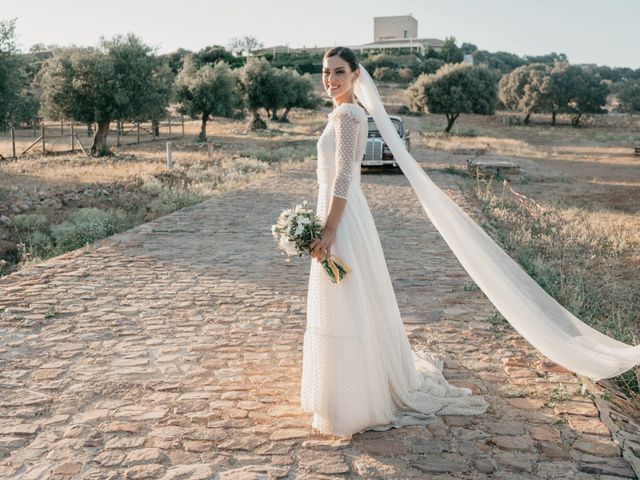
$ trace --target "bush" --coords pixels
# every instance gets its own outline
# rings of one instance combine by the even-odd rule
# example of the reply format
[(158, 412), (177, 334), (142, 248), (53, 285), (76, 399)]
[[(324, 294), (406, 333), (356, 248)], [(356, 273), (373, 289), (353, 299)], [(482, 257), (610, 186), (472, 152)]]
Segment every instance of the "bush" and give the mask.
[(389, 67), (376, 67), (373, 75), (374, 79), (378, 80), (387, 81), (395, 81), (399, 78), (396, 70)]
[(32, 255), (42, 258), (46, 258), (50, 256), (54, 249), (53, 244), (51, 237), (47, 234), (39, 231), (35, 231), (30, 235), (28, 244), (29, 248)]
[(160, 215), (165, 215), (181, 209), (201, 202), (202, 198), (198, 195), (187, 191), (167, 186), (163, 186), (156, 198), (151, 202), (150, 209)]
[(31, 213), (29, 214), (19, 214), (14, 217), (13, 221), (15, 226), (20, 230), (28, 232), (39, 230), (46, 225), (47, 220), (46, 216), (42, 214)]
[(88, 244), (111, 235), (116, 232), (113, 224), (111, 214), (93, 207), (91, 208), (82, 208), (71, 214), (69, 219), (59, 224), (51, 226), (50, 230), (56, 246), (56, 251), (62, 253), (82, 247)]
[(412, 69), (410, 68), (403, 68), (399, 70), (398, 75), (399, 80), (403, 82), (407, 83), (411, 82), (414, 78), (414, 73)]

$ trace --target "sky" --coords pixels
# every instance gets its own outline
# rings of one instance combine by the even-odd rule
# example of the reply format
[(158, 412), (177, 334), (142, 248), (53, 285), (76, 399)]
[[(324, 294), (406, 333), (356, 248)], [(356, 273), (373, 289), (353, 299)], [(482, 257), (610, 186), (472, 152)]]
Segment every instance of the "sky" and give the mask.
[(233, 2), (214, 0), (184, 0), (180, 2), (157, 0), (110, 0), (106, 2), (88, 2), (84, 0), (31, 0), (23, 2), (0, 0), (0, 20), (16, 18), (16, 38), (18, 47), (25, 52), (35, 43), (88, 46), (98, 44), (101, 35), (110, 38), (117, 34), (135, 33), (160, 53), (168, 53), (180, 47), (195, 51), (212, 44), (227, 46), (232, 38), (247, 35), (255, 36), (264, 46), (287, 45), (293, 48), (314, 47), (353, 46), (373, 41), (373, 16), (412, 15), (418, 22), (418, 37), (437, 38), (455, 37), (458, 45), (467, 42), (487, 51), (505, 51), (521, 55), (540, 55), (552, 52), (565, 53), (571, 63), (593, 63), (615, 67), (640, 68), (640, 0), (474, 0), (327, 0), (323, 1), (291, 0), (242, 0)]

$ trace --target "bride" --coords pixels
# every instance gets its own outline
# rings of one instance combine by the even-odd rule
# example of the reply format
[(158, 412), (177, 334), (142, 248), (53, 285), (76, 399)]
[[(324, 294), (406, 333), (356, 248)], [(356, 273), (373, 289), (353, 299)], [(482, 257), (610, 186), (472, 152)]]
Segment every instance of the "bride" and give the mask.
[[(301, 406), (305, 412), (313, 412), (312, 427), (321, 433), (345, 436), (371, 429), (381, 430), (428, 421), (438, 415), (475, 415), (484, 413), (489, 406), (482, 396), (471, 395), (471, 390), (449, 384), (442, 374), (443, 361), (427, 351), (412, 350), (405, 331), (373, 218), (360, 185), (360, 162), (363, 156), (368, 132), (367, 113), (372, 116), (380, 133), (415, 192), (424, 211), (468, 274), (507, 321), (537, 350), (554, 362), (593, 381), (618, 375), (640, 363), (640, 346), (627, 345), (592, 328), (573, 315), (548, 294), (476, 224), (470, 216), (437, 187), (406, 149), (386, 112), (374, 83), (351, 49), (336, 46), (324, 54), (323, 61), (323, 86), (333, 101), (334, 108), (317, 143), (318, 215), (324, 223), (323, 234), (311, 244), (311, 254), (316, 261), (311, 262), (307, 302), (307, 327), (304, 334), (301, 391)], [(332, 283), (319, 262), (335, 253), (353, 268), (340, 284)]]
[[(422, 422), (439, 414), (462, 415), (483, 413), (489, 405), (482, 397), (472, 396), (470, 390), (449, 384), (442, 375), (442, 361), (424, 352), (412, 351), (405, 331), (373, 218), (360, 185), (360, 164), (367, 141), (368, 127), (367, 114), (354, 100), (354, 84), (360, 72), (354, 52), (347, 48), (334, 48), (326, 53), (323, 60), (323, 85), (333, 100), (335, 108), (328, 116), (328, 122), (318, 141), (317, 177), (319, 186), (317, 213), (325, 225), (322, 237), (313, 241), (311, 254), (317, 261), (312, 261), (308, 287), (307, 324), (303, 347), (303, 371), (301, 397), (303, 410), (314, 412), (312, 427), (322, 433), (344, 436), (371, 428), (380, 429)], [(341, 285), (332, 283), (319, 263), (331, 253), (340, 257), (353, 268)]]

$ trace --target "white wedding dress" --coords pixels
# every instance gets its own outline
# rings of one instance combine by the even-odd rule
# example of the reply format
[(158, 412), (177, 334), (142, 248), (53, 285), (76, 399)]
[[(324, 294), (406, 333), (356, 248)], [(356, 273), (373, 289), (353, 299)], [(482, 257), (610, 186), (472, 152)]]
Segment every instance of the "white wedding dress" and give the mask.
[(307, 323), (304, 335), (301, 389), (301, 406), (304, 411), (313, 413), (312, 427), (323, 433), (344, 436), (369, 430), (380, 430), (407, 425), (423, 424), (439, 415), (475, 415), (484, 413), (489, 405), (482, 396), (472, 395), (471, 389), (450, 385), (442, 375), (443, 360), (427, 352), (412, 349), (406, 334), (374, 221), (360, 184), (360, 163), (366, 147), (368, 124), (366, 110), (354, 103), (343, 103), (328, 115), (329, 120), (317, 143), (318, 216), (325, 222), (332, 195), (348, 199), (330, 251), (353, 267), (340, 286), (332, 282), (318, 261), (311, 259), (307, 304)]

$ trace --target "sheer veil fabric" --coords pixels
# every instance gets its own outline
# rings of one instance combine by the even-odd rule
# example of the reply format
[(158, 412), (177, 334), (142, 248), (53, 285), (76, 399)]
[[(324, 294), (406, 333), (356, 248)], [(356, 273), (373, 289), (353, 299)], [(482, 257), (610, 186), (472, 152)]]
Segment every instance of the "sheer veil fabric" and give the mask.
[(429, 219), (439, 232), (463, 267), (506, 320), (532, 345), (550, 360), (578, 374), (597, 380), (617, 376), (640, 363), (640, 346), (631, 346), (607, 336), (582, 322), (554, 299), (541, 287), (465, 212), (435, 184), (407, 150), (388, 116), (372, 78), (361, 63), (360, 74), (354, 85), (354, 92), (357, 99), (373, 118), (379, 131), (415, 192)]

